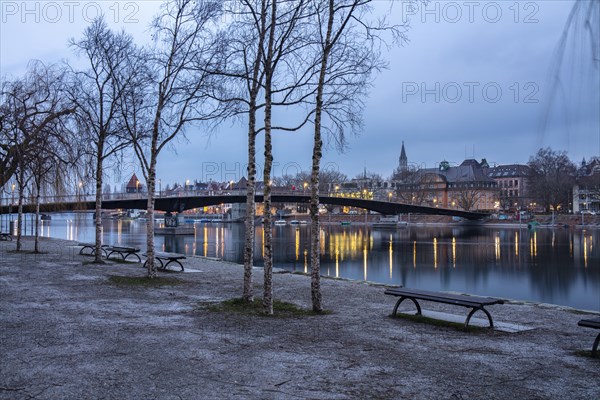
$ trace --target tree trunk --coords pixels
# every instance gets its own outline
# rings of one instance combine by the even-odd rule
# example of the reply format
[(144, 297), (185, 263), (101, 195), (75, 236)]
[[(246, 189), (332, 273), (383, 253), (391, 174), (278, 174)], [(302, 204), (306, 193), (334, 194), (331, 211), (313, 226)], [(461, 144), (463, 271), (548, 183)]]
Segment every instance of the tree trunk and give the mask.
[(254, 298), (252, 282), (252, 275), (254, 251), (254, 243), (255, 229), (254, 225), (255, 213), (255, 182), (256, 178), (255, 141), (255, 128), (256, 112), (255, 108), (250, 110), (249, 121), (248, 144), (248, 169), (247, 192), (246, 206), (245, 229), (244, 262), (244, 273), (243, 292), (242, 299), (248, 302), (252, 302)]
[(22, 163), (19, 167), (18, 178), (17, 176), (18, 192), (17, 231), (17, 236), (16, 251), (21, 251), (22, 247), (22, 242), (21, 238), (22, 236), (23, 214), (23, 207), (25, 184), (25, 174), (24, 169)]
[[(24, 184), (19, 184), (18, 201), (18, 205), (17, 228), (17, 236), (16, 251), (22, 251), (22, 239), (21, 241), (22, 236), (23, 214), (24, 189)], [(20, 179), (24, 179), (24, 174), (22, 174)]]
[(95, 256), (94, 263), (104, 263), (102, 259), (102, 219), (101, 217), (102, 201), (103, 166), (103, 149), (104, 143), (100, 141), (98, 148), (96, 171), (96, 189), (95, 222)]
[(35, 230), (34, 251), (35, 253), (39, 253), (39, 237), (40, 205), (40, 188), (39, 185), (36, 189), (36, 199), (35, 226)]
[(153, 139), (152, 151), (149, 170), (148, 172), (147, 189), (147, 194), (148, 198), (147, 203), (147, 252), (146, 250), (147, 258), (147, 274), (148, 278), (153, 279), (157, 277), (157, 269), (154, 257), (155, 252), (154, 243), (154, 212), (155, 202), (156, 166), (156, 143)]
[(273, 0), (271, 8), (271, 24), (269, 30), (269, 40), (267, 58), (265, 64), (265, 113), (264, 117), (265, 137), (265, 147), (264, 151), (265, 161), (263, 178), (264, 180), (264, 217), (263, 222), (264, 244), (264, 264), (263, 309), (266, 314), (273, 315), (273, 297), (272, 278), (273, 258), (272, 254), (271, 199), (271, 172), (273, 159), (272, 154), (271, 131), (272, 97), (272, 87), (273, 67), (272, 63), (273, 55), (274, 37), (276, 25), (277, 1)]
[(248, 147), (248, 171), (245, 228), (244, 261), (244, 279), (242, 300), (253, 303), (254, 297), (252, 279), (253, 260), (254, 256), (255, 230), (254, 222), (256, 214), (255, 200), (256, 188), (256, 114), (257, 110), (256, 103), (260, 86), (259, 79), (260, 68), (262, 62), (266, 25), (267, 11), (266, 4), (263, 0), (261, 6), (259, 39), (257, 46), (257, 52), (253, 67), (253, 72), (249, 97)]
[(311, 224), (310, 248), (311, 256), (311, 294), (312, 308), (314, 312), (322, 312), (322, 296), (320, 282), (320, 237), (319, 214), (319, 182), (320, 162), (322, 155), (321, 123), (323, 104), (323, 95), (328, 61), (331, 45), (331, 39), (334, 17), (334, 1), (329, 0), (329, 14), (327, 31), (320, 69), (319, 81), (317, 89), (314, 128), (314, 139), (312, 160), (311, 181), (311, 196), (309, 210), (310, 210)]

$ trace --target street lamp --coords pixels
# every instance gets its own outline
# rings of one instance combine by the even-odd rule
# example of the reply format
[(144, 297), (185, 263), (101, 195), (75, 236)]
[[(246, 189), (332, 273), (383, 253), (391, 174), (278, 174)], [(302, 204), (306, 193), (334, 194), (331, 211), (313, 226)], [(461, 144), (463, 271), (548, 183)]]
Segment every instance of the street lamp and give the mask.
[(391, 203), (392, 197), (392, 192), (389, 192), (388, 195), (389, 200)]
[(159, 197), (162, 197), (162, 192), (161, 183), (161, 179), (158, 179), (159, 187)]
[(304, 191), (306, 191), (308, 184), (309, 183), (305, 182), (304, 181), (303, 186)]

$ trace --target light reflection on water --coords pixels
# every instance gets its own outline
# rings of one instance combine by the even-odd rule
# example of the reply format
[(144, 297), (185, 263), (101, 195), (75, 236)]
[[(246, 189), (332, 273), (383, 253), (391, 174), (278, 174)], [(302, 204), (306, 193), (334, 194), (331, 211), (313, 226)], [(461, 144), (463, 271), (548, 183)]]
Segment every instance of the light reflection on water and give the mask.
[[(453, 291), (572, 306), (581, 309), (600, 310), (600, 277), (599, 230), (540, 229), (536, 231), (513, 229), (461, 227), (412, 227), (395, 230), (377, 230), (360, 226), (324, 226), (321, 230), (321, 270), (324, 275), (402, 285), (424, 289)], [(156, 248), (166, 251), (220, 258), (239, 263), (243, 262), (244, 224), (195, 224), (195, 234), (186, 236), (155, 236)], [(275, 266), (293, 271), (310, 272), (309, 238), (310, 226), (274, 226), (273, 233)], [(60, 214), (41, 224), (41, 235), (86, 242), (94, 240), (94, 225), (90, 215)], [(103, 224), (103, 240), (105, 244), (134, 245), (145, 249), (145, 222), (107, 219)], [(256, 226), (255, 265), (262, 265), (262, 226)]]

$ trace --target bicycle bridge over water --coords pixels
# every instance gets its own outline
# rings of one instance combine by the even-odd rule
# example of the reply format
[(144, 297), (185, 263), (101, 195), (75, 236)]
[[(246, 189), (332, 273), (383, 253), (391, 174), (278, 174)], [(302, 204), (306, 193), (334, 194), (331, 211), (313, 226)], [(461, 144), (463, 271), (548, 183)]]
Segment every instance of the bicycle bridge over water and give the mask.
[[(489, 213), (475, 212), (407, 204), (391, 201), (384, 201), (332, 196), (320, 196), (320, 203), (324, 205), (346, 206), (360, 208), (386, 215), (393, 215), (413, 213), (418, 214), (455, 216), (470, 220), (480, 220), (488, 217)], [(230, 193), (212, 195), (208, 194), (171, 197), (156, 197), (155, 202), (155, 210), (175, 213), (192, 209), (223, 204), (246, 203), (246, 195)], [(40, 203), (40, 212), (45, 213), (73, 211), (95, 210), (95, 202), (88, 197), (78, 201), (67, 199), (60, 201)], [(138, 209), (143, 210), (147, 208), (147, 198), (135, 193), (133, 197), (116, 199), (112, 198), (103, 200), (101, 209)], [(311, 196), (303, 194), (272, 194), (271, 199), (273, 203), (288, 203), (309, 204)], [(16, 206), (3, 205), (0, 209), (1, 213), (16, 212)], [(30, 213), (35, 211), (34, 205), (28, 204), (24, 206), (24, 212)], [(256, 202), (263, 202), (263, 195), (259, 194), (255, 196)]]

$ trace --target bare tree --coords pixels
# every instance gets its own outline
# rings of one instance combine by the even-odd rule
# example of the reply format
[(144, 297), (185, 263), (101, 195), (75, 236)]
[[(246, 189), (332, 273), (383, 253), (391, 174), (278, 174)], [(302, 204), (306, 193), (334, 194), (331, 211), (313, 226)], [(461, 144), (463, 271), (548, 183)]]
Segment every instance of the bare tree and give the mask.
[(400, 27), (387, 24), (385, 19), (371, 25), (365, 16), (371, 11), (369, 6), (370, 0), (348, 0), (344, 1), (324, 0), (316, 0), (311, 3), (313, 8), (315, 17), (314, 38), (317, 70), (316, 91), (314, 95), (314, 108), (310, 110), (314, 115), (314, 141), (312, 157), (310, 214), (311, 219), (311, 295), (313, 312), (322, 312), (322, 300), (320, 284), (320, 273), (319, 194), (319, 176), (323, 145), (322, 131), (327, 132), (340, 146), (344, 146), (346, 130), (358, 131), (362, 125), (361, 112), (364, 105), (363, 100), (372, 81), (372, 74), (383, 67), (378, 48), (383, 43), (381, 35), (385, 31), (392, 33), (394, 39), (403, 39), (403, 31)]
[(57, 124), (63, 118), (73, 113), (75, 109), (64, 99), (64, 72), (55, 66), (47, 66), (39, 61), (32, 61), (24, 77), (2, 83), (0, 114), (0, 145), (2, 185), (14, 175), (18, 188), (17, 248), (21, 250), (22, 221), (23, 217), (22, 211), (25, 191), (32, 176), (31, 172), (28, 168), (29, 164), (38, 153), (39, 149), (48, 139), (47, 135), (51, 127)]
[(543, 204), (547, 211), (561, 207), (566, 210), (569, 200), (569, 194), (572, 189), (575, 177), (575, 166), (569, 159), (565, 151), (555, 151), (550, 148), (543, 148), (538, 151), (536, 155), (530, 158), (528, 164), (531, 169), (531, 175), (530, 184), (533, 195), (537, 197), (540, 204)]
[(40, 61), (34, 60), (29, 63), (28, 69), (24, 77), (20, 79), (2, 81), (0, 91), (0, 186), (4, 186), (17, 170), (19, 163), (19, 153), (24, 151), (35, 142), (44, 139), (40, 132), (54, 121), (74, 112), (73, 106), (65, 102), (61, 87), (64, 73), (55, 66), (47, 66)]
[(232, 93), (219, 99), (237, 104), (237, 113), (241, 115), (247, 115), (248, 166), (247, 173), (245, 229), (244, 258), (244, 277), (242, 295), (243, 301), (252, 302), (254, 298), (252, 279), (252, 274), (254, 254), (256, 172), (256, 137), (258, 133), (257, 122), (257, 113), (262, 107), (259, 101), (259, 94), (263, 84), (264, 72), (262, 66), (264, 46), (267, 34), (267, 20), (269, 9), (267, 0), (242, 0), (238, 3), (226, 2), (224, 13), (232, 20), (223, 34), (222, 39), (227, 44), (226, 55), (226, 66), (219, 72), (224, 76), (231, 78)]
[(470, 187), (468, 183), (459, 183), (457, 187), (453, 191), (453, 195), (455, 199), (457, 205), (465, 211), (469, 211), (475, 208), (478, 203), (485, 195), (484, 191), (478, 187)]
[(83, 38), (79, 40), (71, 39), (70, 44), (77, 54), (83, 57), (88, 64), (88, 70), (75, 72), (70, 92), (70, 98), (77, 108), (77, 120), (81, 136), (85, 138), (84, 142), (88, 144), (87, 153), (91, 162), (90, 166), (94, 174), (96, 203), (95, 212), (95, 262), (101, 263), (102, 227), (101, 211), (102, 205), (102, 196), (105, 162), (130, 144), (129, 139), (124, 132), (124, 126), (118, 106), (122, 98), (125, 85), (116, 81), (122, 76), (119, 72), (124, 66), (133, 48), (131, 37), (123, 32), (116, 34), (109, 29), (102, 16), (94, 20), (84, 32)]
[[(239, 113), (248, 115), (248, 166), (247, 209), (244, 260), (245, 269), (243, 299), (249, 300), (253, 299), (252, 284), (252, 274), (254, 227), (254, 200), (256, 165), (255, 160), (255, 141), (258, 134), (264, 131), (265, 137), (264, 200), (264, 245), (265, 273), (263, 300), (264, 309), (267, 314), (272, 314), (272, 282), (271, 193), (272, 178), (271, 174), (273, 159), (271, 140), (273, 132), (278, 130), (291, 131), (297, 130), (307, 123), (308, 118), (300, 118), (296, 124), (288, 114), (284, 124), (273, 124), (273, 107), (288, 107), (302, 102), (302, 89), (308, 82), (310, 76), (294, 74), (300, 70), (292, 60), (299, 60), (299, 49), (306, 45), (302, 26), (307, 20), (307, 0), (293, 1), (271, 0), (242, 0), (238, 9), (228, 10), (228, 14), (233, 18), (234, 22), (227, 30), (227, 39), (229, 46), (228, 67), (224, 73), (240, 83), (240, 89), (237, 96), (232, 96), (226, 101), (237, 101), (241, 105)], [(258, 127), (259, 111), (263, 113), (262, 127)]]
[(174, 0), (165, 3), (159, 15), (153, 22), (155, 46), (150, 49), (138, 51), (137, 56), (130, 58), (126, 78), (119, 81), (134, 83), (127, 85), (121, 106), (126, 129), (132, 139), (136, 156), (140, 161), (147, 186), (147, 267), (148, 277), (156, 278), (157, 270), (154, 260), (154, 212), (157, 158), (166, 145), (178, 136), (183, 134), (186, 127), (192, 123), (220, 118), (224, 112), (220, 102), (213, 101), (215, 91), (219, 90), (215, 77), (210, 71), (218, 70), (220, 50), (212, 39), (210, 26), (221, 13), (219, 2), (197, 2), (190, 0)]
[(58, 193), (65, 192), (69, 174), (79, 155), (75, 154), (75, 147), (71, 145), (74, 141), (72, 137), (69, 136), (64, 124), (55, 123), (49, 126), (47, 130), (41, 131), (46, 140), (37, 142), (37, 146), (32, 147), (27, 168), (30, 174), (32, 182), (32, 194), (35, 210), (34, 252), (39, 253), (40, 198), (43, 192), (48, 193)]

